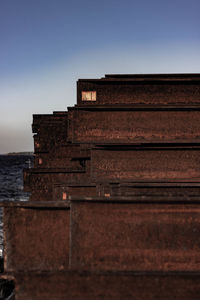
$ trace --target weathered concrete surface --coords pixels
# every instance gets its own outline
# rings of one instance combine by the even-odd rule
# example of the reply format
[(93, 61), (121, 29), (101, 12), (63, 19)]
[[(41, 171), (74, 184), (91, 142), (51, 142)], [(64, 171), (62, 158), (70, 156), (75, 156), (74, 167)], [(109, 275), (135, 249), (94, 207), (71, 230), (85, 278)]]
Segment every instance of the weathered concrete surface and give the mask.
[(172, 149), (164, 148), (166, 149), (152, 148), (141, 148), (124, 151), (126, 149), (120, 148), (122, 149), (93, 150), (91, 158), (91, 176), (93, 180), (102, 180), (106, 181), (117, 180), (127, 181), (142, 180), (163, 180), (167, 181), (178, 180), (189, 180), (200, 178), (200, 153), (199, 149), (189, 149), (181, 148), (177, 149), (171, 148)]
[(71, 228), (70, 268), (77, 270), (91, 270), (95, 271), (99, 270), (128, 271), (200, 271), (200, 259), (199, 255), (200, 241), (200, 208), (199, 204), (169, 204), (165, 203), (159, 204), (153, 203), (128, 203), (116, 201), (112, 199), (103, 202), (85, 201), (72, 201), (71, 210)]
[(8, 272), (41, 270), (45, 271), (52, 270), (64, 270), (68, 269), (69, 251), (69, 208), (41, 208), (33, 207), (35, 208), (27, 207), (22, 208), (12, 207), (4, 207), (4, 270)]
[(156, 300), (160, 299), (165, 300), (173, 299), (180, 300), (195, 300), (199, 299), (200, 291), (200, 276), (196, 274), (149, 274), (133, 274), (129, 273), (125, 274), (121, 273), (104, 273), (100, 274), (68, 272), (69, 273), (55, 273), (50, 274), (46, 273), (40, 274), (16, 274), (16, 300), (61, 300), (65, 299), (72, 300), (103, 300), (128, 300), (132, 299), (137, 300)]
[(124, 110), (116, 107), (111, 110), (99, 110), (97, 106), (95, 110), (90, 111), (88, 110), (80, 110), (74, 109), (68, 113), (68, 118), (70, 121), (70, 125), (68, 128), (68, 139), (74, 143), (123, 143), (156, 142), (200, 142), (200, 126), (199, 122), (200, 116), (200, 111), (184, 111), (180, 110), (172, 111), (165, 110), (147, 111), (149, 110), (136, 111), (134, 107)]

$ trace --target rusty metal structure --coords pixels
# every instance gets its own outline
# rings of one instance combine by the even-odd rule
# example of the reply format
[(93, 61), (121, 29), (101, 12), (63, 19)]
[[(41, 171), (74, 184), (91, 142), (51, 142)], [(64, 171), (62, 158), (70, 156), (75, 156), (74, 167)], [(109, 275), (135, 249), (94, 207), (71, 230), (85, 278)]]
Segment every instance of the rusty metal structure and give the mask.
[(107, 299), (118, 299), (151, 300), (156, 299), (197, 300), (200, 296), (200, 74), (163, 74), (161, 75), (108, 75), (100, 79), (80, 79), (77, 84), (77, 105), (68, 108), (68, 112), (55, 112), (50, 115), (33, 115), (33, 127), (35, 154), (34, 167), (25, 171), (24, 176), (25, 190), (32, 193), (28, 202), (4, 202), (4, 272), (1, 277), (11, 279), (15, 282), (16, 300)]

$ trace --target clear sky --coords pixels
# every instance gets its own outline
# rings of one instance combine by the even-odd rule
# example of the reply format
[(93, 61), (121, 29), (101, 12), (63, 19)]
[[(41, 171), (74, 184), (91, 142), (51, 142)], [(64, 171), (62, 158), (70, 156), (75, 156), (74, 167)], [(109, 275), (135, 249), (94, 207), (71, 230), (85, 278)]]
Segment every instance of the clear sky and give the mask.
[(110, 73), (200, 73), (200, 0), (106, 0), (73, 0), (0, 0), (0, 149), (0, 153), (34, 150), (31, 130), (32, 114), (39, 113), (50, 113), (54, 110), (65, 110), (76, 103), (76, 79), (81, 78), (98, 78)]

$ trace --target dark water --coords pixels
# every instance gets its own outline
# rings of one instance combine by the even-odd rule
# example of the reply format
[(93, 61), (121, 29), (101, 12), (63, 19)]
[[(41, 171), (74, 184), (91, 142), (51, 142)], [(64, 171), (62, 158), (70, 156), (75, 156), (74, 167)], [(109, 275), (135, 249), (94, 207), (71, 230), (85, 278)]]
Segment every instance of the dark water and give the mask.
[[(33, 162), (33, 156), (29, 155), (0, 155), (0, 201), (6, 201), (4, 200), (13, 201), (23, 201), (28, 200), (30, 194), (23, 192), (23, 169), (31, 167)], [(3, 237), (2, 230), (3, 232), (2, 215), (2, 209), (0, 209), (0, 256), (2, 256), (3, 242)]]

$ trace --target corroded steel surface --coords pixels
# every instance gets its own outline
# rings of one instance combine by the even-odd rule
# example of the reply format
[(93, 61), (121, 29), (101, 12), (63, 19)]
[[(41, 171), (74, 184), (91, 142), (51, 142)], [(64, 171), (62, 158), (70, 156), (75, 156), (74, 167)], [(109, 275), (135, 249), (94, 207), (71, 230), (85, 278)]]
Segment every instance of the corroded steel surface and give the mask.
[(48, 270), (62, 270), (68, 268), (69, 250), (69, 208), (64, 209), (54, 208), (19, 208), (13, 207), (11, 208), (4, 208), (4, 236), (5, 240), (4, 257), (5, 261), (4, 270), (7, 272), (19, 271)]
[(79, 202), (73, 201), (71, 207), (71, 238), (70, 261), (70, 268), (77, 270), (94, 270), (135, 271), (200, 271), (200, 261), (199, 257), (200, 239), (200, 209), (199, 205), (189, 204), (153, 204), (121, 203), (108, 200), (107, 202)]
[[(84, 159), (89, 159), (90, 155), (90, 151), (86, 149), (81, 149), (81, 147), (77, 145), (77, 146), (66, 144), (68, 145), (52, 147), (51, 151), (45, 152), (37, 152), (35, 155), (35, 159), (34, 163), (35, 167), (40, 168), (63, 168), (64, 166), (69, 169), (80, 170), (84, 168), (81, 164)], [(39, 160), (41, 159), (42, 161)]]
[[(113, 79), (102, 79), (94, 81), (84, 80), (78, 80), (78, 91), (77, 95), (78, 99), (78, 104), (88, 105), (87, 101), (81, 101), (81, 91), (87, 90), (96, 91), (97, 95), (97, 100), (93, 102), (93, 105), (100, 104), (108, 105), (111, 104), (149, 104), (153, 105), (164, 104), (180, 104), (195, 104), (200, 103), (200, 87), (199, 83), (200, 75), (196, 82), (195, 80), (192, 81), (190, 76), (188, 76), (189, 81), (178, 80), (178, 81), (172, 79), (164, 82), (163, 81), (158, 75), (157, 81), (151, 78), (151, 82), (146, 81), (141, 78), (138, 81), (130, 79), (123, 79), (119, 80)], [(88, 104), (92, 105), (92, 101)]]
[(96, 196), (98, 192), (97, 189), (96, 185), (88, 184), (87, 185), (86, 181), (81, 185), (80, 181), (76, 186), (76, 184), (72, 184), (68, 183), (64, 184), (56, 184), (54, 187), (54, 193), (53, 197), (55, 201), (62, 200), (60, 199), (64, 200), (68, 199), (71, 196), (91, 196)]
[(95, 111), (81, 110), (70, 111), (68, 117), (71, 122), (68, 131), (69, 139), (77, 143), (116, 143), (153, 142), (200, 142), (200, 126), (199, 122), (200, 116), (200, 111), (170, 111), (166, 110), (162, 111), (136, 111), (128, 109), (128, 111), (123, 111), (119, 107), (117, 111), (101, 111), (97, 108)]
[(25, 173), (25, 190), (29, 192), (31, 192), (31, 200), (39, 201), (44, 200), (48, 200), (46, 201), (53, 199), (54, 192), (54, 188), (55, 184), (64, 183), (69, 182), (67, 183), (79, 182), (85, 180), (87, 180), (88, 176), (84, 171), (80, 171), (74, 170), (76, 171), (65, 169), (31, 169), (33, 170), (28, 169)]
[[(77, 105), (68, 108), (68, 112), (57, 112), (47, 115), (33, 115), (34, 148), (34, 167), (24, 171), (24, 189), (32, 193), (29, 202), (0, 203), (4, 210), (4, 262), (5, 276), (15, 278), (17, 300), (103, 299), (198, 300), (200, 293), (200, 260), (199, 256), (200, 240), (200, 74), (114, 75), (99, 79), (82, 79), (77, 82)], [(82, 97), (87, 91), (87, 98)]]
[(57, 114), (55, 113), (51, 115), (35, 115), (34, 114), (32, 127), (34, 135), (34, 147), (35, 153), (40, 152), (47, 152), (57, 145), (63, 144), (66, 142), (67, 134), (67, 112), (63, 112), (62, 114)]
[(110, 184), (109, 189), (109, 191), (112, 196), (130, 196), (130, 197), (142, 195), (143, 196), (148, 196), (161, 197), (165, 198), (167, 196), (184, 197), (184, 199), (193, 197), (199, 197), (200, 193), (200, 182), (192, 183), (177, 182), (165, 183), (154, 183), (156, 182), (142, 183), (131, 182), (129, 183), (116, 183)]
[(200, 291), (200, 276), (196, 274), (159, 274), (139, 274), (107, 273), (96, 274), (94, 273), (88, 273), (68, 272), (70, 273), (38, 274), (16, 274), (16, 300), (61, 300), (65, 299), (72, 300), (98, 300), (102, 299), (107, 300), (125, 300), (133, 299), (136, 300), (156, 300), (160, 299), (165, 300), (173, 299), (180, 300), (195, 300), (199, 299)]
[(125, 151), (122, 149), (104, 150), (93, 150), (91, 159), (92, 169), (91, 171), (93, 180), (97, 179), (114, 180), (114, 179), (131, 181), (138, 180), (166, 180), (166, 181), (179, 179), (186, 180), (186, 179), (191, 180), (200, 177), (200, 149), (167, 149), (148, 149), (148, 148), (131, 150)]

